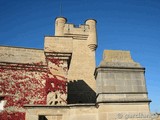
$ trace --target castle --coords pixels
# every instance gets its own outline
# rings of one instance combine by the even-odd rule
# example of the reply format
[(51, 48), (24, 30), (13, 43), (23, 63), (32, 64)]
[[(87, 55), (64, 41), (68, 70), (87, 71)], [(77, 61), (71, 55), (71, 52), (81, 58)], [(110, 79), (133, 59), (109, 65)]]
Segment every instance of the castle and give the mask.
[(96, 19), (87, 19), (84, 24), (80, 25), (79, 27), (75, 27), (74, 24), (68, 24), (66, 18), (62, 17), (57, 17), (55, 21), (55, 36), (45, 36), (44, 41), (44, 50), (15, 47), (0, 46), (0, 97), (3, 102), (5, 108), (0, 114), (1, 120), (83, 120), (134, 120), (144, 120), (158, 119), (158, 115), (151, 115), (149, 108), (149, 103), (152, 101), (148, 99), (145, 78), (145, 69), (138, 63), (132, 59), (129, 51), (113, 50), (105, 50), (103, 54), (103, 59), (98, 67), (96, 67), (95, 58), (95, 53), (97, 46)]

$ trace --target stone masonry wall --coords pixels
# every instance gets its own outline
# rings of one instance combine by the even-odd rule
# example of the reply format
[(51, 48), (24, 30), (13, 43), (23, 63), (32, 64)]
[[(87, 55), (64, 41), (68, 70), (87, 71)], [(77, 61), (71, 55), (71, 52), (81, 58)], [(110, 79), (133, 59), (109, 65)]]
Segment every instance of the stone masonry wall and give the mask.
[(37, 105), (37, 104), (44, 105), (57, 105), (61, 104), (62, 105), (67, 104), (67, 86), (66, 88), (67, 82), (66, 74), (67, 72), (67, 64), (64, 60), (60, 60), (59, 57), (48, 56), (46, 57), (43, 50), (29, 49), (22, 48), (6, 47), (0, 47), (0, 95), (1, 95), (5, 96), (5, 100), (6, 102), (4, 111), (0, 112), (0, 116), (1, 120), (19, 120), (17, 119), (25, 120), (25, 114), (26, 110), (23, 108), (24, 104)]
[(44, 52), (43, 50), (35, 49), (20, 48), (16, 47), (10, 47), (0, 46), (0, 62), (5, 62), (20, 63), (36, 63), (41, 62), (45, 65), (46, 64)]

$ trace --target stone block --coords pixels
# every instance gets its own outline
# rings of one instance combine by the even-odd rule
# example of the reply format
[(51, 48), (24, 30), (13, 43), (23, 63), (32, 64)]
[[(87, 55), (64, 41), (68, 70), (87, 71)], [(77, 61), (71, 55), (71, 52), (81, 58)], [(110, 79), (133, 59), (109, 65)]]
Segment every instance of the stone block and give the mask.
[(106, 87), (102, 87), (103, 92), (115, 92), (116, 91), (116, 87), (114, 86), (104, 86)]

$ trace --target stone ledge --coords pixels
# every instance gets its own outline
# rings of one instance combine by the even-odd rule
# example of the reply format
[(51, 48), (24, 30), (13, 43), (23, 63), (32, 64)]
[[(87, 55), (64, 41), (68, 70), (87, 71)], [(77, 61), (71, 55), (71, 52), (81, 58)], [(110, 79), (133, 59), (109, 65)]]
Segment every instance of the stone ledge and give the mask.
[(105, 92), (101, 93), (98, 93), (97, 96), (101, 94), (148, 94), (148, 92)]
[(13, 48), (17, 49), (16, 48), (20, 49), (24, 49), (33, 50), (43, 51), (43, 49), (33, 48), (20, 47), (18, 46), (19, 47), (15, 46), (11, 46), (1, 45), (0, 48), (5, 47), (7, 49), (13, 49), (11, 48), (15, 49)]
[(136, 71), (141, 72), (145, 72), (145, 68), (143, 67), (115, 67), (111, 66), (113, 67), (97, 67), (94, 72), (95, 79), (97, 77), (97, 73), (100, 71), (133, 71), (134, 73), (134, 71), (138, 72)]
[(60, 105), (35, 105), (31, 104), (33, 105), (27, 104), (23, 106), (26, 108), (33, 108), (31, 107), (36, 108), (45, 108), (43, 107), (48, 108), (64, 108), (77, 107), (96, 107), (96, 104), (94, 103), (90, 104), (74, 104)]
[(120, 100), (122, 101), (118, 100), (107, 100), (109, 101), (106, 100), (104, 101), (100, 101), (95, 103), (143, 103), (146, 102), (144, 103), (148, 102), (146, 103), (150, 102), (149, 103), (153, 101), (149, 100)]

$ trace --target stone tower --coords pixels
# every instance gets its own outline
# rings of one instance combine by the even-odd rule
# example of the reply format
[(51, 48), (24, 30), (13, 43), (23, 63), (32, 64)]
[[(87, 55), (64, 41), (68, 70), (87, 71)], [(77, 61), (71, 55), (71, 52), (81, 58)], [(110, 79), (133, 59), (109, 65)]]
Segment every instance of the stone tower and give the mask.
[(68, 85), (68, 103), (86, 103), (95, 102), (95, 93), (96, 85), (94, 75), (94, 71), (96, 66), (95, 59), (95, 52), (97, 45), (96, 25), (96, 21), (92, 19), (86, 20), (84, 24), (77, 27), (75, 25), (67, 23), (67, 19), (62, 17), (58, 17), (55, 21), (55, 36), (46, 36), (45, 39), (45, 47), (44, 51), (47, 53), (56, 53), (71, 54), (71, 58), (68, 62), (69, 66), (69, 68), (67, 76), (69, 82)]

